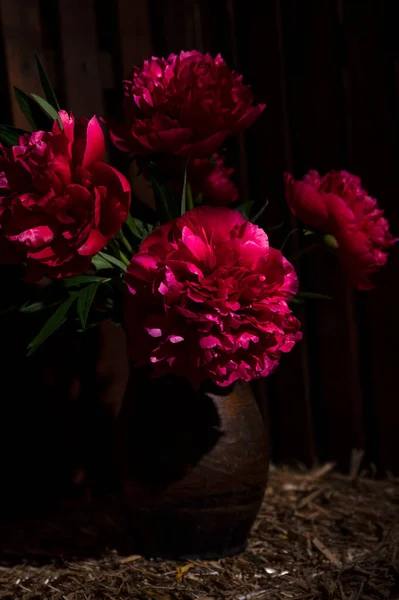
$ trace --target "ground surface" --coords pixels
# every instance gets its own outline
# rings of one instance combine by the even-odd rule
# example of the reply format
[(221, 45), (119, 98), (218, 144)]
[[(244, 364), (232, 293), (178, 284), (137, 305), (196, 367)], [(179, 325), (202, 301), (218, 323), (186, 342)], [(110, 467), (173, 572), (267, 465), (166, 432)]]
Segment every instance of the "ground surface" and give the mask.
[[(273, 469), (262, 509), (253, 531), (247, 551), (236, 557), (213, 562), (176, 563), (169, 561), (148, 561), (139, 556), (123, 556), (111, 546), (98, 557), (68, 561), (59, 556), (56, 561), (52, 557), (57, 551), (51, 544), (43, 555), (42, 539), (40, 561), (34, 556), (40, 553), (33, 545), (18, 559), (22, 536), (47, 530), (48, 524), (37, 522), (12, 535), (0, 529), (0, 545), (7, 546), (0, 572), (0, 600), (53, 600), (220, 600), (303, 600), (308, 599), (335, 600), (399, 599), (399, 480), (392, 478), (381, 481), (362, 475), (343, 476), (333, 472), (331, 464), (317, 470), (302, 473), (281, 469)], [(83, 532), (87, 539), (95, 540), (98, 532), (90, 529)], [(71, 522), (69, 535), (75, 539), (74, 529), (77, 525)], [(90, 557), (89, 542), (83, 554)], [(109, 516), (109, 528), (115, 526)], [(58, 535), (55, 525), (54, 536)]]

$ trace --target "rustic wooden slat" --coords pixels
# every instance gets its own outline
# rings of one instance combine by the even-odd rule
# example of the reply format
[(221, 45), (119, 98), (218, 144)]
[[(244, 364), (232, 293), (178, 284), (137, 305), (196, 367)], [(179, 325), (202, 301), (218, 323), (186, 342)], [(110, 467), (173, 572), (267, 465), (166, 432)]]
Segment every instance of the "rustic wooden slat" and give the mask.
[[(335, 457), (343, 467), (348, 465), (352, 448), (363, 445), (361, 406), (361, 397), (357, 371), (356, 332), (353, 320), (348, 321), (348, 309), (353, 317), (353, 297), (348, 291), (337, 262), (324, 257), (307, 257), (302, 266), (302, 289), (330, 294), (334, 300), (329, 303), (323, 302), (311, 303), (307, 309), (313, 410), (317, 425), (316, 431), (319, 457), (323, 460)], [(291, 53), (289, 67), (291, 86), (290, 114), (293, 131), (293, 148), (295, 172), (299, 176), (313, 167), (323, 173), (331, 169), (345, 166), (344, 121), (340, 91), (340, 66), (339, 25), (334, 3), (320, 3), (304, 10), (300, 3), (295, 3), (294, 11), (290, 13), (294, 27), (290, 32), (286, 30), (286, 35), (294, 39), (295, 50)]]
[[(345, 137), (345, 124), (341, 75), (342, 50), (338, 16), (335, 2), (304, 4), (295, 0), (283, 4), (285, 18), (284, 27), (286, 38), (287, 70), (289, 74), (290, 102), (289, 108), (293, 135), (293, 163), (295, 175), (301, 176), (312, 167), (323, 173), (334, 168), (344, 168), (346, 164)], [(317, 424), (316, 432), (319, 456), (323, 460), (336, 458), (342, 467), (348, 467), (352, 449), (363, 445), (362, 412), (362, 398), (358, 374), (357, 337), (352, 294), (348, 290), (337, 261), (315, 255), (302, 261), (302, 289), (329, 294), (334, 298), (331, 302), (314, 302), (308, 305), (307, 313), (312, 393), (312, 404)]]
[[(285, 220), (289, 221), (288, 210), (282, 201), (283, 193), (282, 184), (284, 171), (291, 162), (291, 134), (289, 126), (285, 70), (283, 48), (283, 36), (280, 5), (279, 1), (264, 3), (255, 11), (249, 11), (246, 1), (240, 0), (237, 4), (236, 20), (240, 34), (239, 52), (246, 80), (250, 82), (257, 102), (266, 102), (267, 106), (265, 112), (247, 134), (250, 189), (250, 198), (262, 204), (267, 197), (271, 201), (261, 221), (266, 230)], [(269, 404), (273, 457), (275, 461), (299, 461), (310, 465), (315, 460), (315, 453), (311, 417), (308, 378), (306, 342), (302, 342), (289, 355), (284, 356), (276, 373), (265, 382)], [(286, 233), (279, 230), (269, 233), (272, 246), (279, 247)]]
[[(356, 3), (345, 0), (343, 4), (343, 17), (347, 56), (347, 71), (346, 110), (348, 115), (350, 160), (351, 169), (361, 177), (370, 194), (377, 197), (390, 222), (392, 230), (397, 236), (399, 232), (398, 133), (398, 99), (395, 78), (395, 61), (399, 56), (399, 49), (397, 41), (397, 23), (399, 7), (396, 3), (387, 3), (372, 0)], [(399, 427), (399, 407), (397, 387), (397, 341), (399, 337), (399, 321), (397, 315), (399, 300), (398, 272), (399, 268), (399, 248), (391, 250), (388, 265), (375, 280), (376, 287), (374, 291), (357, 295), (361, 319), (362, 373), (366, 402), (365, 406), (368, 441), (368, 458), (377, 462), (381, 467), (399, 471), (398, 435)]]
[(123, 77), (130, 75), (131, 70), (134, 65), (139, 65), (153, 54), (153, 49), (149, 5), (148, 0), (136, 0), (133, 5), (131, 0), (118, 0), (120, 47), (122, 59), (122, 69)]
[[(164, 48), (162, 54), (168, 55), (170, 53), (178, 53), (182, 50), (191, 50), (195, 48), (194, 5), (194, 0), (169, 0), (166, 3), (161, 0), (156, 0), (153, 4), (153, 10), (158, 13), (158, 27), (161, 25), (163, 29), (163, 38)], [(156, 44), (158, 40), (154, 40)]]
[(103, 89), (113, 89), (115, 85), (114, 73), (113, 68), (112, 56), (108, 51), (103, 51), (99, 53), (99, 65), (101, 77), (101, 83)]
[[(55, 88), (58, 79), (57, 66), (57, 62), (56, 51), (51, 49), (43, 49), (41, 59), (45, 67), (48, 76), (54, 88)], [(61, 99), (57, 98), (59, 101)]]
[[(246, 141), (245, 133), (244, 132), (239, 135), (237, 140), (238, 150), (237, 160), (238, 158), (237, 173), (239, 178), (240, 184), (241, 202), (247, 202), (250, 200), (249, 193), (248, 168)], [(231, 45), (232, 62), (231, 67), (240, 72), (241, 72), (238, 49), (237, 23), (235, 7), (233, 0), (227, 0), (226, 5), (228, 20)]]
[(67, 108), (80, 116), (90, 117), (94, 114), (103, 114), (103, 94), (101, 82), (97, 44), (96, 24), (94, 6), (94, 0), (87, 0), (83, 3), (79, 0), (59, 0), (59, 11), (64, 77), (65, 92)]
[(34, 52), (41, 52), (41, 32), (39, 14), (39, 0), (2, 0), (0, 7), (1, 14), (2, 34), (5, 53), (6, 67), (7, 68), (13, 120), (16, 126), (26, 128), (28, 124), (15, 99), (13, 92), (13, 86), (19, 87), (28, 93), (41, 93), (40, 83), (36, 68)]

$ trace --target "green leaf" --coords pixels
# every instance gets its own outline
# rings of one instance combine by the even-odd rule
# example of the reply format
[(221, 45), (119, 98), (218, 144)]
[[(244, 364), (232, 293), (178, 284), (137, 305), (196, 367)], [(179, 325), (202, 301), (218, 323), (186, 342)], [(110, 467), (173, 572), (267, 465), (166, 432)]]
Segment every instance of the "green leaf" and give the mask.
[(203, 201), (203, 197), (202, 193), (198, 193), (194, 200), (194, 205), (197, 206), (201, 206)]
[(79, 292), (77, 303), (77, 312), (83, 328), (84, 329), (86, 328), (87, 320), (92, 304), (96, 294), (101, 282), (97, 282), (91, 284), (84, 288)]
[(170, 212), (171, 212), (172, 218), (177, 218), (179, 215), (179, 208), (174, 194), (171, 189), (167, 183), (162, 183), (161, 188), (166, 199)]
[[(124, 251), (122, 251), (117, 241), (117, 237), (115, 237), (109, 242), (107, 249), (112, 250), (113, 254), (109, 255), (104, 255), (108, 257), (108, 260), (111, 260), (111, 258), (126, 266), (126, 267), (129, 266), (130, 262), (126, 255), (125, 255)], [(115, 256), (119, 256), (119, 258), (114, 258)]]
[(105, 278), (96, 276), (89, 276), (81, 275), (83, 276), (69, 277), (64, 279), (63, 282), (66, 287), (70, 287), (79, 286), (86, 283), (101, 283), (109, 280), (109, 278)]
[(327, 246), (331, 247), (329, 248), (337, 249), (339, 246), (337, 239), (336, 240), (335, 236), (328, 234), (327, 234), (323, 236), (323, 239)]
[(169, 205), (168, 198), (165, 192), (164, 186), (159, 185), (156, 179), (151, 175), (150, 177), (154, 193), (157, 210), (162, 222), (166, 222), (172, 220), (172, 216), (171, 211)]
[(17, 102), (21, 110), (31, 126), (35, 130), (49, 130), (51, 127), (51, 123), (48, 118), (43, 112), (35, 101), (35, 100), (18, 88), (14, 86), (14, 91)]
[(35, 94), (31, 94), (31, 98), (39, 105), (42, 110), (49, 118), (53, 120), (57, 120), (62, 130), (63, 130), (63, 125), (60, 116), (53, 106), (46, 101), (46, 100)]
[(133, 247), (128, 239), (125, 235), (122, 229), (116, 234), (116, 239), (121, 246), (123, 247), (123, 252), (127, 251), (128, 255), (133, 255), (134, 253)]
[(143, 222), (139, 219), (134, 217), (129, 213), (125, 223), (129, 228), (132, 234), (139, 239), (142, 239), (144, 234), (144, 226)]
[(247, 202), (242, 204), (236, 207), (236, 211), (237, 210), (248, 220), (250, 220), (250, 216), (252, 211), (252, 207), (254, 206), (255, 202), (253, 201), (249, 201)]
[(269, 203), (269, 201), (268, 198), (264, 204), (255, 215), (255, 216), (251, 218), (251, 222), (253, 223), (257, 223), (256, 222), (260, 217), (261, 216), (268, 205)]
[(97, 255), (92, 258), (92, 264), (95, 266), (96, 270), (113, 269), (113, 264), (104, 258), (104, 257)]
[(55, 93), (48, 76), (44, 67), (38, 54), (35, 54), (37, 67), (39, 75), (42, 88), (45, 94), (45, 96), (48, 102), (56, 111), (60, 111), (60, 107), (56, 97)]
[(61, 327), (66, 320), (67, 314), (73, 303), (77, 297), (77, 293), (72, 293), (63, 304), (61, 304), (48, 320), (35, 338), (28, 346), (28, 356), (32, 355), (46, 339), (52, 335), (55, 331)]
[(328, 300), (332, 300), (331, 296), (318, 293), (308, 292), (302, 292), (302, 291), (297, 294), (298, 298), (309, 299), (315, 299)]
[(0, 126), (0, 142), (4, 145), (8, 147), (12, 146), (16, 146), (18, 143), (19, 137), (18, 135), (13, 133), (6, 129), (3, 129), (3, 126)]
[(8, 125), (2, 124), (0, 127), (0, 142), (7, 146), (13, 146), (18, 145), (20, 136), (26, 133), (24, 130), (15, 128)]
[(23, 304), (19, 309), (19, 312), (24, 313), (28, 313), (28, 314), (37, 312), (44, 309), (45, 308), (45, 304), (43, 301), (39, 301), (41, 302), (27, 303)]
[(185, 214), (185, 213), (187, 209), (187, 197), (186, 199), (187, 191), (187, 161), (186, 163), (184, 173), (183, 188), (182, 192), (181, 205), (181, 215)]
[(153, 225), (144, 222), (140, 219), (129, 214), (126, 224), (129, 228), (132, 234), (142, 242), (153, 230)]
[(125, 272), (127, 269), (127, 265), (126, 265), (120, 260), (111, 255), (107, 254), (103, 252), (98, 252), (99, 256), (109, 262), (118, 267)]
[(20, 313), (27, 314), (32, 314), (38, 312), (42, 310), (47, 310), (52, 307), (59, 305), (59, 301), (52, 302), (50, 303), (42, 301), (30, 303), (25, 303), (18, 309)]

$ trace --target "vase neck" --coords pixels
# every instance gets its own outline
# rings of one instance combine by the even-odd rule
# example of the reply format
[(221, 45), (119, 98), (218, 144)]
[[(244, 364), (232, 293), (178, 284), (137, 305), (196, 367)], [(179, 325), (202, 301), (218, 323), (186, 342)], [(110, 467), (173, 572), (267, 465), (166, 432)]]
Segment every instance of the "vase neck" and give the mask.
[(211, 381), (206, 381), (201, 384), (200, 390), (201, 392), (215, 395), (220, 396), (228, 396), (233, 390), (235, 385), (234, 383), (228, 386), (220, 386), (215, 383)]

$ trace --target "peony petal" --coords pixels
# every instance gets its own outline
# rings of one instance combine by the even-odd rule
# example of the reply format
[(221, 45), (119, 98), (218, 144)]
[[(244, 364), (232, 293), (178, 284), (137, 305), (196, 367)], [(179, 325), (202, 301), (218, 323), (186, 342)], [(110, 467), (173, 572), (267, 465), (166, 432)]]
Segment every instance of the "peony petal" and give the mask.
[(129, 266), (126, 273), (126, 278), (130, 286), (130, 278), (133, 278), (142, 281), (148, 282), (152, 280), (153, 276), (153, 272), (156, 271), (158, 263), (157, 258), (148, 254), (142, 253), (140, 250), (140, 253), (136, 254), (133, 258)]
[(82, 165), (84, 168), (88, 168), (95, 163), (104, 160), (105, 152), (105, 146), (104, 135), (100, 125), (96, 116), (93, 116), (87, 124), (86, 139), (86, 146), (84, 152)]
[(209, 158), (213, 154), (218, 151), (225, 140), (229, 133), (226, 129), (225, 131), (218, 132), (210, 136), (204, 140), (201, 140), (195, 143), (194, 142), (188, 143), (182, 146), (178, 152), (181, 156), (202, 157)]
[(92, 229), (90, 232), (88, 237), (84, 244), (81, 245), (77, 250), (79, 255), (84, 256), (94, 256), (99, 252), (108, 244), (109, 238), (105, 236), (97, 229)]
[(317, 229), (326, 230), (328, 219), (328, 212), (324, 200), (324, 195), (311, 185), (300, 182), (296, 182), (291, 175), (286, 173), (284, 177), (285, 185), (285, 189), (287, 202), (293, 214), (307, 225)]
[(170, 152), (179, 152), (184, 145), (192, 138), (194, 132), (190, 129), (182, 128), (175, 128), (173, 129), (163, 130), (150, 132), (144, 135), (134, 134), (133, 137), (141, 148), (141, 153)]
[(24, 231), (19, 234), (12, 236), (8, 236), (8, 239), (12, 241), (16, 241), (27, 246), (29, 248), (39, 248), (49, 243), (54, 239), (55, 235), (53, 230), (47, 225), (40, 226), (34, 227)]
[(233, 229), (247, 222), (244, 216), (238, 211), (222, 207), (199, 207), (184, 214), (178, 222), (182, 230), (185, 225), (192, 231), (200, 232), (204, 230), (207, 232), (207, 238), (215, 242), (223, 242), (229, 240)]
[(112, 143), (116, 148), (122, 152), (129, 152), (133, 151), (133, 147), (135, 143), (132, 136), (131, 131), (131, 126), (127, 124), (119, 124), (109, 120), (108, 122), (110, 139)]
[(250, 106), (246, 112), (237, 122), (232, 128), (231, 133), (238, 133), (250, 127), (260, 115), (267, 106), (264, 104), (259, 104), (256, 106)]
[(146, 328), (147, 331), (150, 336), (155, 338), (163, 336), (162, 335), (162, 330), (158, 328)]
[(129, 211), (131, 195), (130, 192), (130, 185), (126, 178), (118, 171), (107, 164), (98, 162), (91, 166), (93, 184), (99, 188), (95, 190), (95, 223), (99, 231), (104, 238), (108, 240), (112, 238), (121, 228), (127, 217)]
[(62, 110), (58, 112), (63, 126), (62, 131), (57, 120), (53, 123), (53, 134), (58, 135), (63, 135), (67, 137), (68, 143), (68, 155), (70, 159), (72, 155), (72, 145), (74, 141), (74, 136), (75, 120), (71, 112), (70, 116), (66, 111)]
[(182, 232), (182, 239), (184, 244), (197, 259), (204, 262), (207, 258), (209, 253), (209, 249), (206, 245), (198, 236), (194, 235), (188, 227), (183, 227)]
[(86, 272), (90, 265), (91, 258), (83, 257), (77, 255), (73, 255), (70, 260), (56, 266), (57, 267), (52, 267), (48, 264), (45, 268), (45, 272), (49, 277), (57, 279), (75, 276)]
[(210, 335), (202, 338), (200, 338), (199, 343), (200, 348), (205, 349), (212, 348), (217, 346), (221, 346), (221, 343), (219, 339), (215, 337)]
[(185, 340), (184, 339), (182, 336), (174, 335), (172, 335), (168, 338), (170, 342), (174, 344), (179, 343)]

